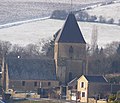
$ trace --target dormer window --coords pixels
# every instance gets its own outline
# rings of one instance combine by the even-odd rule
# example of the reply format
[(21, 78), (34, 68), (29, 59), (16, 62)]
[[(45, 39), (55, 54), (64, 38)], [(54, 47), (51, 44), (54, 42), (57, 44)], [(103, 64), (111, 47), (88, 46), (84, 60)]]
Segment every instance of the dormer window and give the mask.
[(70, 46), (69, 51), (69, 55), (72, 60), (73, 57), (73, 53), (74, 51), (72, 46)]

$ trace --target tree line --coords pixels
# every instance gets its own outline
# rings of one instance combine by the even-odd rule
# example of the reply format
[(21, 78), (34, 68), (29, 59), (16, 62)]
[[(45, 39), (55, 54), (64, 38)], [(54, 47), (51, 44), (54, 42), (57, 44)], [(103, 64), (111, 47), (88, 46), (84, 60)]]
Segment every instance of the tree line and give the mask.
[[(88, 47), (86, 50), (88, 65), (88, 70), (89, 74), (103, 75), (116, 73), (120, 73), (120, 42), (113, 42), (111, 43), (106, 45), (106, 47), (102, 48), (103, 47), (99, 48), (98, 46), (93, 50), (95, 51), (91, 51), (91, 47)], [(53, 59), (54, 57), (54, 42), (56, 37), (54, 34), (54, 39), (52, 40), (43, 40), (39, 42), (36, 44), (29, 44), (23, 47), (19, 45), (15, 44), (13, 45), (8, 41), (0, 41), (0, 56), (1, 58), (5, 56), (9, 57), (29, 58), (43, 58), (45, 57)]]
[[(85, 11), (81, 11), (77, 12), (72, 12), (76, 15), (76, 19), (79, 21), (92, 22), (104, 23), (109, 24), (115, 24), (114, 21), (114, 19), (112, 18), (108, 18), (108, 19), (102, 16), (102, 15), (98, 17), (95, 15), (90, 15)], [(52, 19), (59, 19), (63, 20), (66, 19), (66, 18), (69, 13), (68, 11), (62, 10), (57, 10), (53, 11), (53, 12), (51, 16)], [(117, 25), (120, 25), (120, 20), (119, 18)]]
[(7, 57), (5, 56), (9, 57), (13, 57), (28, 58), (33, 58), (31, 57), (36, 58), (43, 56), (45, 56), (47, 50), (46, 49), (48, 48), (46, 44), (49, 43), (49, 40), (45, 40), (43, 39), (38, 42), (39, 43), (33, 44), (29, 44), (25, 46), (21, 46), (17, 44), (12, 44), (11, 42), (7, 41), (1, 41), (0, 39), (0, 58)]
[(99, 49), (97, 45), (96, 49), (91, 53), (89, 50), (87, 53), (88, 61), (89, 65), (88, 63), (89, 67), (88, 65), (89, 74), (97, 74), (102, 75), (116, 73), (120, 73), (120, 42), (112, 42), (114, 43), (107, 44), (105, 48), (104, 49), (102, 48)]

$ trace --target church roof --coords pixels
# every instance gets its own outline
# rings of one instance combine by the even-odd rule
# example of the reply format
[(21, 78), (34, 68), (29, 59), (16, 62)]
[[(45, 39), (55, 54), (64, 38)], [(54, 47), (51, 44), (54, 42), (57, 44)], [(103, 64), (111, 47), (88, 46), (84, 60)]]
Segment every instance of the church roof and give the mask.
[(84, 39), (80, 29), (78, 25), (77, 21), (74, 14), (72, 13), (71, 12), (68, 16), (66, 21), (62, 29), (60, 30), (59, 31), (57, 36), (55, 42), (70, 43), (86, 43)]
[(8, 59), (7, 60), (8, 68), (8, 72), (10, 80), (56, 80), (55, 64), (54, 60), (48, 59), (30, 59), (14, 58), (10, 58)]
[(85, 77), (88, 81), (89, 82), (104, 83), (107, 83), (107, 81), (105, 77), (103, 76), (92, 76), (84, 75)]

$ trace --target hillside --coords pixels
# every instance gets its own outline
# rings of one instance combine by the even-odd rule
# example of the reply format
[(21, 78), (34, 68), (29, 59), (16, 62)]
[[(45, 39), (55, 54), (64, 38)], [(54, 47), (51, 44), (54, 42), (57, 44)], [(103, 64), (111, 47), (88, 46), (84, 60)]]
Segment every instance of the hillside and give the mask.
[(120, 2), (118, 3), (113, 4), (102, 6), (100, 6), (96, 8), (87, 10), (88, 14), (92, 15), (96, 15), (97, 17), (102, 16), (106, 18), (106, 19), (111, 18), (113, 18), (115, 20), (116, 24), (120, 18)]
[[(62, 27), (64, 23), (64, 20), (59, 20), (49, 19), (45, 19), (47, 20), (42, 20), (34, 22), (27, 23), (19, 25), (6, 28), (0, 29), (0, 40), (4, 40), (12, 42), (14, 44), (26, 45), (30, 43), (36, 43), (42, 39), (46, 39), (47, 40), (52, 38), (53, 37), (53, 33), (54, 35), (60, 27)], [(99, 46), (105, 46), (105, 44), (110, 43), (113, 41), (120, 41), (120, 34), (119, 36), (120, 30), (120, 26), (113, 25), (101, 24), (95, 23), (79, 22), (80, 27), (83, 34), (85, 38), (86, 42), (90, 44), (91, 40), (92, 29), (94, 25), (96, 25), (98, 29), (98, 42)]]
[[(13, 22), (24, 20), (33, 19), (43, 17), (50, 16), (54, 10), (67, 10), (69, 11), (71, 9), (70, 0), (3, 0), (3, 1), (1, 0), (0, 3), (0, 25)], [(73, 3), (74, 9), (72, 10), (80, 10), (80, 8), (84, 8), (88, 6), (90, 6), (97, 3), (97, 2), (101, 2), (114, 1), (112, 0), (86, 0), (88, 1), (84, 0), (74, 0)]]
[[(19, 2), (27, 2), (25, 1), (30, 2), (34, 2), (32, 1), (36, 2), (40, 2), (38, 1), (43, 2), (48, 2), (61, 3), (70, 3), (70, 0), (5, 0), (3, 1), (8, 1), (12, 2), (10, 1)], [(84, 0), (74, 0), (73, 3), (83, 3), (81, 4), (86, 3), (88, 3), (86, 4), (91, 3), (102, 2), (115, 1), (113, 0), (86, 0), (88, 1)]]

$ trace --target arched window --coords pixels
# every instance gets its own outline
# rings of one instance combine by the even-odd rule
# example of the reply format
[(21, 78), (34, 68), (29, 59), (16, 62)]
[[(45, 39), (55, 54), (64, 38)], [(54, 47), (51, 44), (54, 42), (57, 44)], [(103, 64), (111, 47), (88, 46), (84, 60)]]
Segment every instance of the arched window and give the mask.
[(69, 72), (69, 81), (73, 80), (72, 79), (72, 72)]
[(72, 46), (70, 46), (69, 51), (69, 55), (72, 60), (73, 57), (73, 53), (74, 51)]

